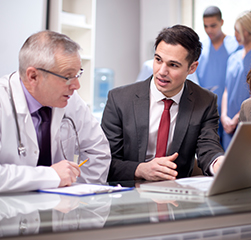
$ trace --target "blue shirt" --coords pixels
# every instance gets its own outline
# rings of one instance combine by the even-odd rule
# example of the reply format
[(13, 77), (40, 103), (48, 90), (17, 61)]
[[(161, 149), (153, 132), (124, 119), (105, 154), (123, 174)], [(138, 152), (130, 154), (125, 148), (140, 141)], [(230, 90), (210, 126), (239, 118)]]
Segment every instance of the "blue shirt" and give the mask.
[[(248, 72), (251, 68), (251, 51), (248, 52), (244, 58), (242, 58), (244, 49), (241, 49), (229, 57), (227, 65), (226, 79), (227, 97), (227, 115), (232, 119), (240, 110), (242, 102), (250, 97), (249, 87), (246, 81), (246, 77)], [(228, 134), (224, 131), (222, 140), (223, 148), (226, 150), (232, 138), (233, 134)]]
[(218, 98), (217, 102), (219, 114), (221, 113), (221, 105), (222, 95), (224, 91), (225, 85), (226, 70), (227, 66), (227, 61), (230, 55), (234, 52), (240, 47), (234, 36), (226, 36), (223, 41), (223, 44), (216, 50), (213, 45), (209, 37), (202, 43), (202, 51), (201, 55), (199, 59), (199, 64), (196, 72), (199, 84), (201, 86), (208, 89), (217, 94)]
[(41, 136), (41, 132), (39, 128), (39, 126), (41, 122), (41, 118), (39, 114), (38, 115), (38, 111), (42, 106), (28, 91), (25, 87), (21, 79), (20, 78), (21, 85), (23, 89), (24, 94), (27, 102), (28, 108), (30, 112), (34, 126), (35, 128), (38, 141), (40, 143)]
[(249, 87), (246, 81), (246, 77), (248, 72), (251, 68), (251, 51), (248, 52), (244, 58), (245, 59), (242, 59), (243, 51), (245, 50), (242, 49), (231, 55), (228, 61), (227, 71), (226, 76), (226, 80), (227, 96), (227, 115), (231, 118), (233, 118), (240, 110), (242, 102), (250, 96), (249, 91)]
[(141, 70), (137, 77), (137, 81), (141, 81), (145, 80), (150, 77), (153, 73), (153, 65), (154, 59), (149, 60), (145, 61)]

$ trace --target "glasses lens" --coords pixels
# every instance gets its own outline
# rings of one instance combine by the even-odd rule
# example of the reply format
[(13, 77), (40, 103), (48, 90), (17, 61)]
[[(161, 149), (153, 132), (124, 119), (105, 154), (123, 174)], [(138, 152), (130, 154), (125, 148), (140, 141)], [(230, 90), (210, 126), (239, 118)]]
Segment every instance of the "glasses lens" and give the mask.
[(68, 78), (68, 81), (66, 83), (67, 85), (71, 84), (72, 80), (76, 79), (77, 77), (79, 79), (83, 73), (85, 71), (82, 69), (80, 69), (78, 73), (76, 73), (78, 74), (74, 76), (76, 77)]
[(82, 75), (84, 70), (83, 71), (82, 67), (76, 76), (78, 78)]

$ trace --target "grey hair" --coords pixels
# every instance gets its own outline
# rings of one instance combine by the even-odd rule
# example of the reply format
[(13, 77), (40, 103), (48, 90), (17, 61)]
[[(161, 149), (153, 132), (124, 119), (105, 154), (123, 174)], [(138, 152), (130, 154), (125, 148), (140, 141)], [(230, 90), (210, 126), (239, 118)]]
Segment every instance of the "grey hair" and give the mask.
[(20, 76), (24, 76), (27, 68), (31, 66), (33, 67), (49, 69), (55, 67), (55, 52), (61, 51), (65, 54), (72, 54), (79, 53), (80, 49), (80, 46), (66, 35), (51, 31), (47, 30), (46, 31), (42, 31), (34, 34), (29, 37), (25, 42), (22, 47), (19, 53), (19, 70)]

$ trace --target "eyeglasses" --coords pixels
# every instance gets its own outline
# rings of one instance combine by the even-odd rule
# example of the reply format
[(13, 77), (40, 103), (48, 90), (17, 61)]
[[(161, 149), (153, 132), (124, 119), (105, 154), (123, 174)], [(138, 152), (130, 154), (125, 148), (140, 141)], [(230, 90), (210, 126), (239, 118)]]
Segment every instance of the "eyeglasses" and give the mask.
[(79, 70), (78, 74), (73, 77), (65, 77), (63, 76), (52, 72), (44, 69), (42, 68), (35, 68), (38, 70), (43, 71), (45, 72), (53, 75), (59, 77), (68, 81), (70, 81), (77, 78), (80, 78), (84, 71), (82, 68)]

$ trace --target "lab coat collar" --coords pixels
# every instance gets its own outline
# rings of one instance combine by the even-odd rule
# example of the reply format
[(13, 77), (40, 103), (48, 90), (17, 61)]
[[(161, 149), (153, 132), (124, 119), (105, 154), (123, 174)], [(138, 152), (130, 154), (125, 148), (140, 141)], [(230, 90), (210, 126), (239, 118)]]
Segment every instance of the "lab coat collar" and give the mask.
[[(12, 93), (15, 106), (18, 117), (18, 119), (24, 118), (24, 120), (19, 121), (19, 123), (24, 122), (25, 126), (25, 129), (27, 133), (33, 141), (37, 144), (37, 139), (35, 130), (32, 120), (28, 107), (24, 92), (23, 91), (20, 80), (20, 77), (18, 72), (17, 72), (13, 74), (9, 80), (11, 85)], [(60, 129), (60, 124), (65, 112), (65, 108), (52, 108), (52, 112), (51, 133), (51, 139), (54, 139), (57, 133)], [(54, 145), (52, 143), (51, 147), (53, 148), (52, 151), (53, 152), (56, 150)]]
[(22, 88), (21, 83), (20, 77), (18, 71), (11, 76), (9, 78), (9, 82), (11, 86), (13, 99), (15, 106), (17, 114), (27, 114), (29, 111), (27, 103), (25, 96), (25, 95)]

